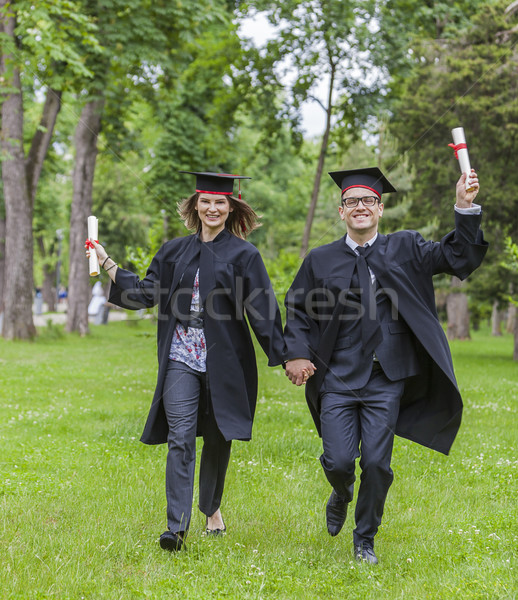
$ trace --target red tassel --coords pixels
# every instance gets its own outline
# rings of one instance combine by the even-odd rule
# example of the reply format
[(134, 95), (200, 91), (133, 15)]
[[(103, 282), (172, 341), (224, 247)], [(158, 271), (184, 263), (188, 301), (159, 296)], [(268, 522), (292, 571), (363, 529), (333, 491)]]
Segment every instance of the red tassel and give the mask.
[(240, 225), (243, 233), (246, 233), (247, 231), (244, 220), (242, 219), (241, 218)]
[(239, 180), (239, 194), (238, 196), (241, 201), (241, 180)]

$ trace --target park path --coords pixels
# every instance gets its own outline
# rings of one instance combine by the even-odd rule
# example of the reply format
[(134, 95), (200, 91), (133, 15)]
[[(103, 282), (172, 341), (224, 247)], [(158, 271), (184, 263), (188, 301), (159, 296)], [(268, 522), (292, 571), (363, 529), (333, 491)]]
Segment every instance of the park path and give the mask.
[[(34, 325), (37, 327), (45, 327), (49, 320), (54, 324), (65, 324), (67, 316), (66, 313), (66, 304), (60, 303), (56, 312), (44, 312), (37, 314), (33, 309), (33, 315)], [(112, 321), (120, 321), (128, 319), (126, 311), (114, 309), (111, 309), (109, 313), (108, 323)], [(94, 317), (89, 317), (90, 322), (92, 325), (94, 321)]]

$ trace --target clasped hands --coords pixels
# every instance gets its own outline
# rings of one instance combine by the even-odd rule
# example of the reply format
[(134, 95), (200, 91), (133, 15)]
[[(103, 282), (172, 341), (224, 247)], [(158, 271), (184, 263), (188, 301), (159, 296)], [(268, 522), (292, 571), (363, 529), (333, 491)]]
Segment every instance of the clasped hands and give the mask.
[(308, 379), (312, 376), (316, 370), (315, 365), (310, 360), (302, 358), (299, 358), (286, 361), (285, 374), (294, 385), (300, 386), (306, 383)]

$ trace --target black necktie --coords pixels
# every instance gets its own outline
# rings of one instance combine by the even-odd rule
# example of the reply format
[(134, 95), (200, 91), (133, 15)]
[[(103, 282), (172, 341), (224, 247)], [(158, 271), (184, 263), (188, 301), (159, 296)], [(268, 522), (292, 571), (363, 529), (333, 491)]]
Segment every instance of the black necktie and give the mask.
[(359, 246), (355, 249), (359, 254), (356, 260), (356, 266), (361, 292), (362, 318), (361, 322), (362, 340), (362, 347), (368, 353), (372, 353), (378, 345), (383, 339), (381, 327), (377, 318), (377, 310), (374, 289), (365, 256), (367, 248)]

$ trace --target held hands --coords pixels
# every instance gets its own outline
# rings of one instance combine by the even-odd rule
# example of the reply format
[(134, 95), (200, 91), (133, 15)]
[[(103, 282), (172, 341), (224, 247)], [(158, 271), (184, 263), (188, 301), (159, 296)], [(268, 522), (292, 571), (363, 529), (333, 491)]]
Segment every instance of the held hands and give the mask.
[[(462, 174), (456, 185), (456, 204), (457, 208), (470, 208), (479, 190), (479, 183), (477, 174), (473, 168), (468, 177), (466, 173)], [(468, 178), (469, 187), (475, 188), (470, 191), (466, 191), (466, 178)]]
[(285, 373), (292, 383), (298, 386), (305, 384), (309, 378), (313, 375), (316, 370), (315, 365), (308, 359), (299, 358), (287, 361), (286, 366)]

